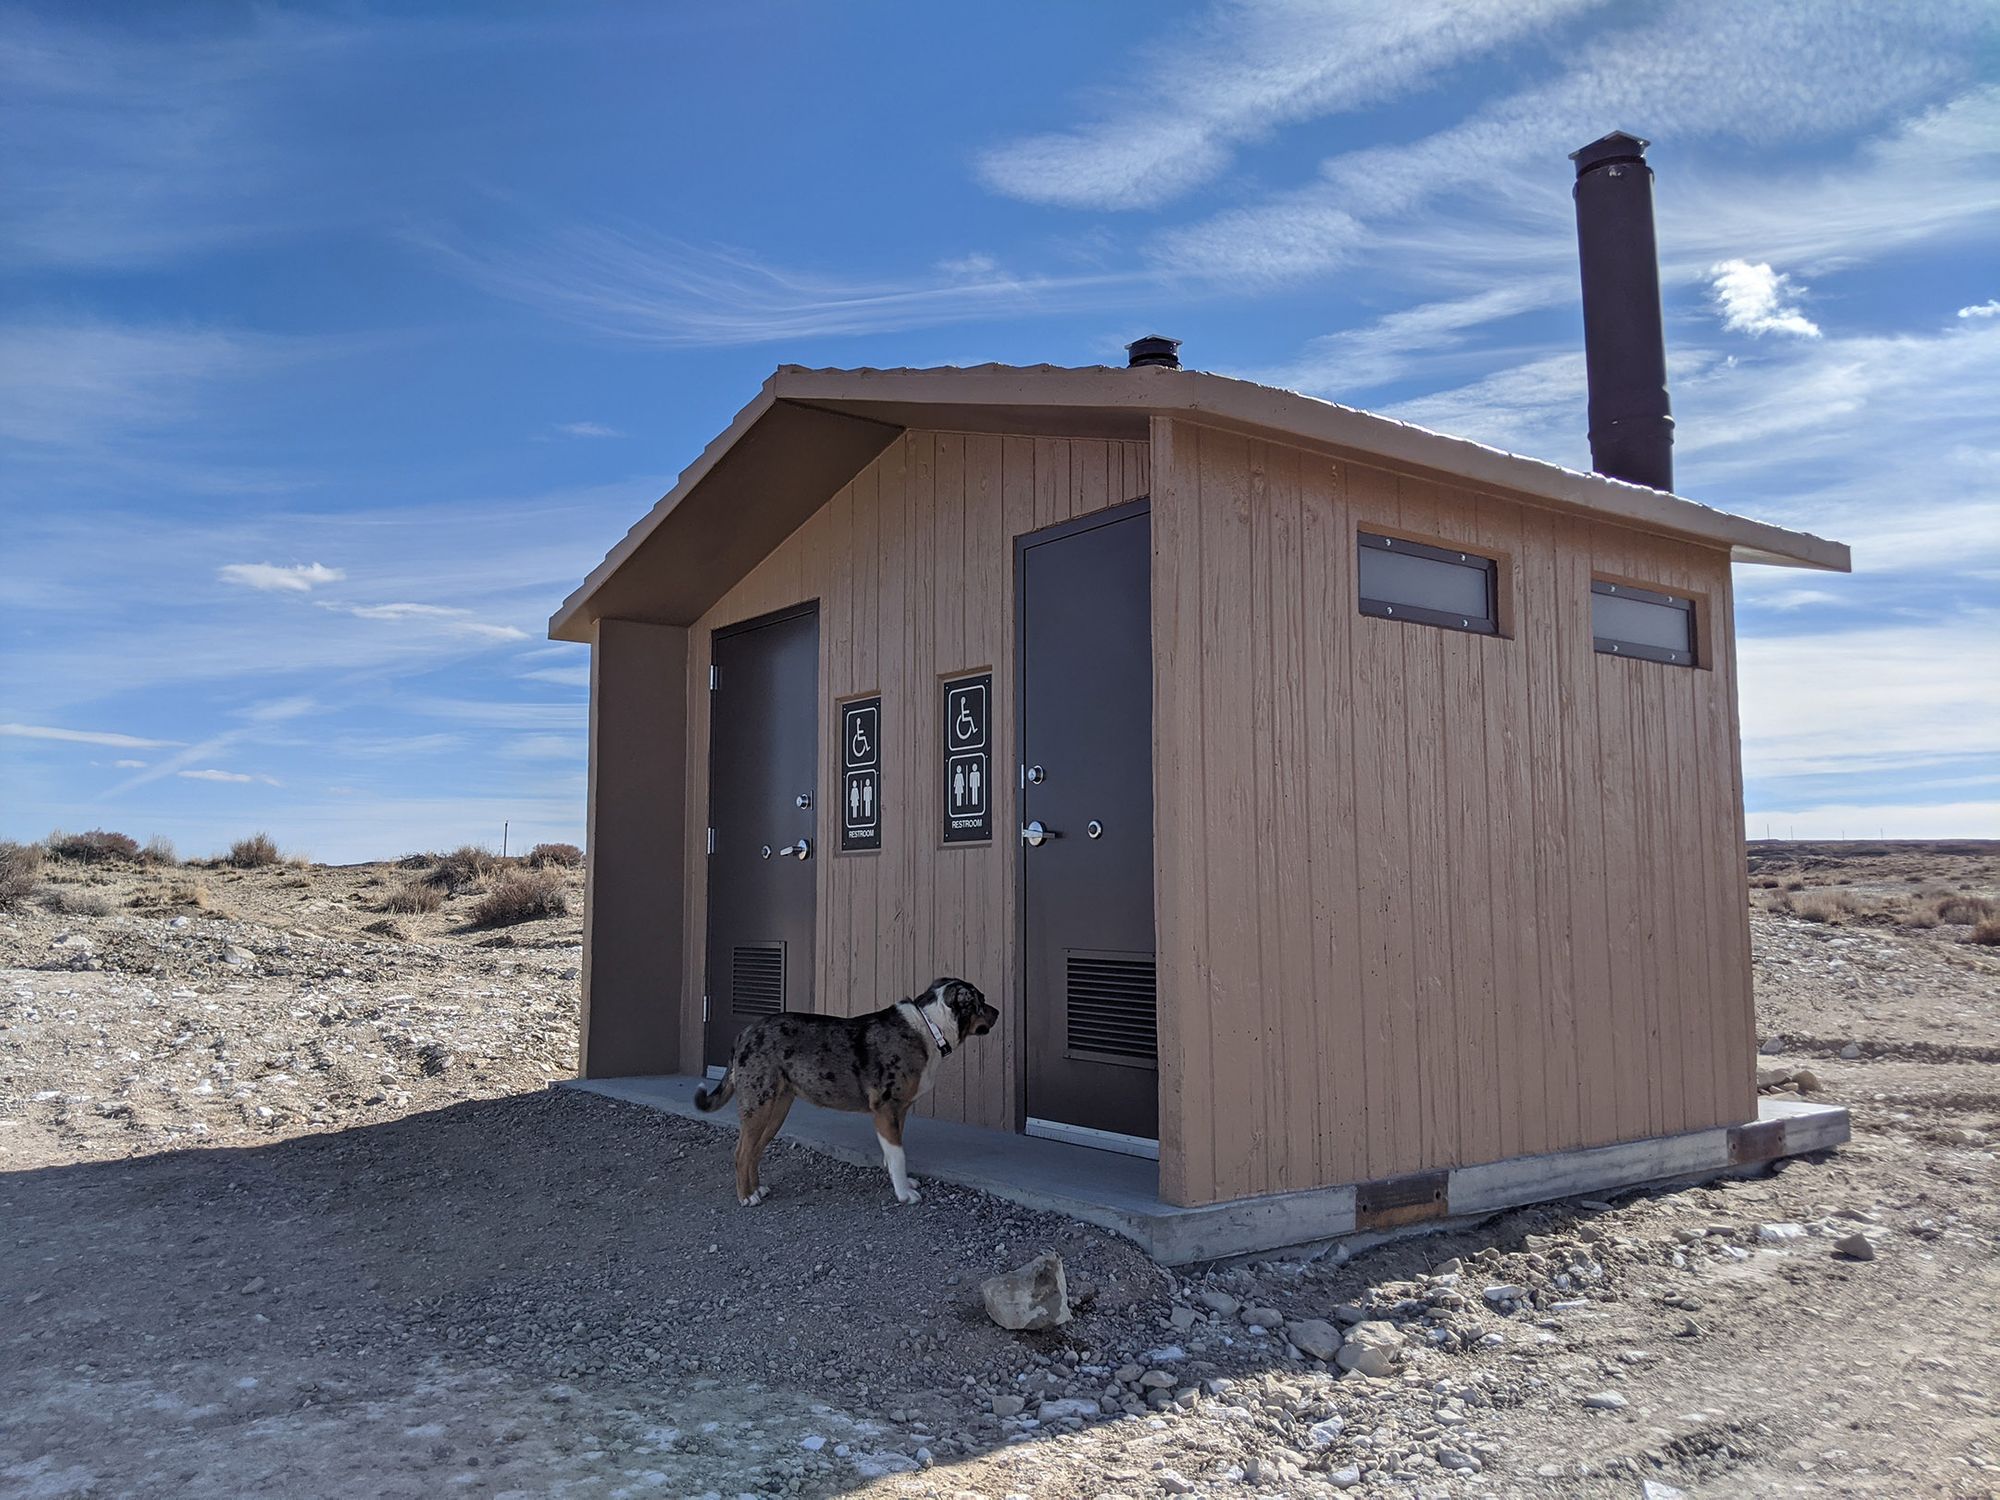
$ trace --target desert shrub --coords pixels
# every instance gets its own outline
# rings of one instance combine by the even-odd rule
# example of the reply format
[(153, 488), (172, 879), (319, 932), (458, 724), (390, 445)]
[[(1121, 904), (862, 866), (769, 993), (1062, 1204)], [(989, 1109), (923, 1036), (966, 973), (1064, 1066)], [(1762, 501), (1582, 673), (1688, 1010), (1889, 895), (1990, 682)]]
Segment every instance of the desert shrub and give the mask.
[(1843, 892), (1818, 892), (1793, 901), (1790, 905), (1792, 913), (1803, 920), (1830, 925), (1838, 925), (1860, 914), (1860, 908), (1852, 897)]
[(260, 832), (250, 837), (236, 841), (231, 845), (227, 858), (228, 864), (240, 869), (260, 868), (275, 865), (282, 861), (279, 849), (266, 833)]
[(1959, 925), (1976, 925), (1999, 914), (2000, 908), (1991, 898), (1974, 895), (1948, 895), (1938, 899), (1933, 908), (1934, 914), (1940, 923)]
[(526, 863), (530, 868), (539, 869), (549, 866), (572, 868), (583, 864), (583, 851), (576, 845), (565, 843), (541, 843), (534, 846), (526, 855)]
[(402, 869), (424, 869), (438, 862), (443, 856), (434, 851), (428, 852), (414, 852), (406, 855), (395, 861), (395, 867)]
[(166, 909), (189, 907), (205, 911), (211, 909), (212, 899), (207, 883), (199, 879), (180, 879), (167, 882), (156, 883), (133, 895), (130, 902), (133, 907), (144, 909)]
[(500, 863), (490, 851), (468, 844), (438, 858), (437, 863), (423, 878), (429, 884), (441, 887), (454, 895), (479, 885)]
[(2000, 946), (2000, 917), (1990, 917), (1976, 924), (1967, 941), (1978, 944), (1990, 946)]
[(52, 888), (39, 897), (39, 903), (45, 910), (59, 915), (101, 917), (109, 915), (111, 909), (108, 901), (103, 895), (95, 891)]
[(96, 829), (80, 834), (52, 834), (48, 842), (48, 851), (51, 856), (66, 861), (86, 863), (136, 859), (141, 851), (138, 843), (126, 834)]
[(177, 866), (180, 862), (175, 847), (170, 839), (156, 835), (149, 839), (141, 852), (141, 859), (144, 864), (159, 866)]
[(1935, 928), (1939, 923), (1934, 910), (1928, 907), (1919, 907), (1905, 913), (1900, 919), (1903, 925), (1918, 929)]
[(43, 865), (43, 850), (37, 846), (0, 842), (0, 911), (13, 910), (25, 903), (35, 888)]
[(441, 887), (429, 884), (420, 879), (405, 880), (386, 894), (380, 904), (383, 911), (411, 914), (436, 912), (444, 905), (445, 893)]
[(566, 915), (568, 908), (567, 898), (558, 879), (545, 871), (525, 874), (509, 872), (501, 875), (474, 908), (470, 917), (472, 925), (481, 927), (509, 925), (530, 920)]

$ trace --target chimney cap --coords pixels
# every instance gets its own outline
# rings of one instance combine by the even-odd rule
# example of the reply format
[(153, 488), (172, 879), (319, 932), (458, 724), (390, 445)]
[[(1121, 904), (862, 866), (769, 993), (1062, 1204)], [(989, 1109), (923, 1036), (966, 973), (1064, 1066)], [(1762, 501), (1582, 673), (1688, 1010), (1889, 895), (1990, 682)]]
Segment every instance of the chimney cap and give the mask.
[(1147, 335), (1126, 345), (1129, 368), (1153, 366), (1175, 369), (1181, 368), (1178, 351), (1182, 341), (1158, 335)]
[(1615, 161), (1642, 160), (1650, 142), (1621, 130), (1615, 130), (1569, 154), (1579, 177), (1596, 167)]

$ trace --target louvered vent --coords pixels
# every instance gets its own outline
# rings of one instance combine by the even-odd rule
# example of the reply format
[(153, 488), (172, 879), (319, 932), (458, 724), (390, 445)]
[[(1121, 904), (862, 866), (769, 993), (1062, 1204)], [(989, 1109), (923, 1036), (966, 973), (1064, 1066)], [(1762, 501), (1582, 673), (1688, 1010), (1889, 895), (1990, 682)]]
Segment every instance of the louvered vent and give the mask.
[(731, 986), (731, 1007), (737, 1016), (760, 1016), (780, 1013), (784, 1007), (785, 981), (785, 946), (779, 943), (736, 947), (733, 951)]
[(1156, 961), (1152, 955), (1066, 950), (1067, 1053), (1142, 1066), (1155, 1066), (1157, 1057)]

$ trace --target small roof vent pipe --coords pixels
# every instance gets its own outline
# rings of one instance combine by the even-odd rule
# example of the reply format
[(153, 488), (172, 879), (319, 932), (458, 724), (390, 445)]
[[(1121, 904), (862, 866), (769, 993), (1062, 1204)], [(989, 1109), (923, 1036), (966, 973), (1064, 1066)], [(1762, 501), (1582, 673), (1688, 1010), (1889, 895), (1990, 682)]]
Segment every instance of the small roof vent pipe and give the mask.
[(1126, 345), (1129, 368), (1152, 366), (1174, 369), (1181, 368), (1178, 350), (1182, 341), (1157, 335), (1149, 335), (1136, 340)]
[(1673, 421), (1668, 397), (1653, 199), (1653, 171), (1643, 158), (1649, 142), (1621, 131), (1611, 133), (1573, 153), (1588, 387), (1588, 433), (1595, 472), (1664, 491), (1672, 491)]

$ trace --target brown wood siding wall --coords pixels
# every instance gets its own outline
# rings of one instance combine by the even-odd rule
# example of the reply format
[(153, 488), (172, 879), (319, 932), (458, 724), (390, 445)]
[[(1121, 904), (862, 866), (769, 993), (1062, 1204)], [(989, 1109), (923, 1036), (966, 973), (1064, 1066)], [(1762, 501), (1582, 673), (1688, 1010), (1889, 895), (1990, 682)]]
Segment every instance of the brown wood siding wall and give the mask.
[[(1753, 1050), (1727, 555), (1339, 459), (1163, 418), (1154, 427), (1156, 805), (1162, 1013), (1162, 1194), (1181, 1203), (1311, 1187), (1738, 1122), (1754, 1115)], [(1355, 587), (1355, 531), (1364, 527), (1477, 550), (1500, 559), (1502, 635), (1495, 637), (1360, 616)], [(1696, 595), (1703, 667), (1694, 670), (1595, 654), (1590, 623), (1593, 574)]]
[[(700, 1057), (707, 911), (708, 673), (713, 630), (811, 599), (820, 601), (820, 745), (816, 964), (818, 1009), (827, 1013), (859, 1014), (908, 995), (940, 974), (956, 973), (979, 985), (1004, 1014), (994, 1036), (968, 1045), (948, 1063), (926, 1106), (939, 1117), (1005, 1129), (1016, 1126), (1021, 1033), (1015, 956), (1017, 828), (1014, 779), (1014, 537), (1148, 493), (1148, 443), (911, 432), (899, 439), (698, 621), (690, 637), (687, 776), (687, 944), (682, 1007), (683, 1057)], [(993, 671), (994, 842), (945, 848), (940, 842), (940, 678), (989, 667)], [(878, 692), (883, 696), (885, 767), (883, 848), (873, 853), (839, 854), (836, 702)]]

